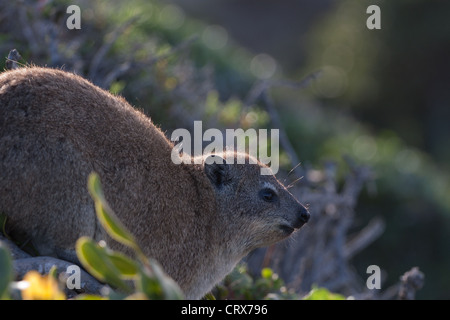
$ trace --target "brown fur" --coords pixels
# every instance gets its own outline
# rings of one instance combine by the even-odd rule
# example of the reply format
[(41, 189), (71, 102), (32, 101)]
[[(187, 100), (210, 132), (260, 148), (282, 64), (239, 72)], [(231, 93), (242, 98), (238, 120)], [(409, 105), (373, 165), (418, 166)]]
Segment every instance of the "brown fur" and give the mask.
[[(269, 245), (285, 238), (307, 221), (309, 216), (305, 208), (272, 176), (260, 176), (260, 165), (207, 164), (173, 164), (170, 157), (173, 145), (147, 117), (129, 105), (124, 99), (110, 94), (76, 75), (58, 70), (32, 67), (0, 73), (0, 211), (8, 216), (8, 233), (31, 240), (42, 255), (55, 255), (75, 261), (74, 243), (80, 236), (87, 235), (97, 240), (108, 239), (96, 219), (93, 203), (87, 191), (86, 184), (89, 173), (95, 171), (100, 175), (107, 200), (118, 216), (136, 237), (146, 254), (158, 260), (169, 275), (178, 282), (188, 298), (200, 298), (228, 273), (241, 258), (254, 248)], [(260, 192), (268, 187), (276, 189), (277, 201), (265, 201)], [(120, 249), (117, 243), (107, 240), (111, 247)], [(234, 157), (249, 157), (234, 153), (223, 156)]]

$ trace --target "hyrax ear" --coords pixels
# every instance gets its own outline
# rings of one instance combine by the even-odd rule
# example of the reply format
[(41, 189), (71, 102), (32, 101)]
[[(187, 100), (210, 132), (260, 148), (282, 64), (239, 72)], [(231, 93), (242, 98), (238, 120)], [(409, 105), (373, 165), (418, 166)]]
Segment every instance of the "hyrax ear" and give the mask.
[(226, 183), (229, 179), (229, 166), (222, 157), (214, 155), (209, 155), (205, 160), (204, 169), (207, 176), (214, 186), (220, 187)]

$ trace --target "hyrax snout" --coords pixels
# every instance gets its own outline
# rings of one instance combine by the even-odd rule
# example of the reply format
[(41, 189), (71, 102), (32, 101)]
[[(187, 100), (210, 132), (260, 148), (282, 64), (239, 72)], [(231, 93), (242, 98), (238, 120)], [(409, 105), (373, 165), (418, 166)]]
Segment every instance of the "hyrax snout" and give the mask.
[[(98, 173), (102, 182), (106, 199), (124, 224), (134, 235), (146, 254), (159, 261), (167, 273), (179, 283), (187, 298), (199, 299), (227, 274), (251, 249), (272, 244), (285, 238), (309, 220), (309, 213), (273, 175), (260, 175), (261, 163), (238, 164), (229, 160), (241, 157), (248, 159), (248, 155), (231, 152), (203, 157), (199, 164), (175, 164), (171, 159), (173, 145), (148, 117), (131, 106), (123, 99), (97, 87), (80, 77), (60, 70), (33, 67), (0, 73), (0, 211), (7, 216), (6, 230), (9, 235), (32, 242), (41, 255), (55, 255), (71, 260), (76, 258), (74, 244), (80, 236), (89, 236), (97, 240), (106, 240), (110, 247), (121, 250), (121, 246), (109, 238), (97, 221), (93, 204), (86, 187), (88, 175), (94, 171)], [(222, 158), (226, 161), (205, 161), (210, 157)]]
[(272, 175), (261, 175), (260, 170), (263, 165), (255, 160), (250, 161), (250, 155), (232, 152), (211, 156), (219, 159), (217, 164), (205, 164), (205, 171), (214, 188), (216, 199), (220, 199), (217, 204), (220, 212), (226, 212), (229, 219), (228, 225), (234, 225), (235, 237), (240, 235), (242, 244), (248, 244), (247, 248), (243, 247), (242, 250), (249, 251), (257, 247), (269, 245), (285, 238), (308, 222), (310, 215), (307, 209), (295, 199), (283, 185)]

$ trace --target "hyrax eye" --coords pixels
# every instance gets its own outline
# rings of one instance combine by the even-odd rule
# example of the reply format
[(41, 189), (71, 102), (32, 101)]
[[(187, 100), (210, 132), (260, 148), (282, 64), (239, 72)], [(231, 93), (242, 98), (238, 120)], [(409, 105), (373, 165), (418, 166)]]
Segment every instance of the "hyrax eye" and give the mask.
[(267, 202), (273, 202), (277, 201), (278, 197), (276, 193), (271, 189), (265, 188), (266, 189), (262, 189), (259, 193), (260, 198)]

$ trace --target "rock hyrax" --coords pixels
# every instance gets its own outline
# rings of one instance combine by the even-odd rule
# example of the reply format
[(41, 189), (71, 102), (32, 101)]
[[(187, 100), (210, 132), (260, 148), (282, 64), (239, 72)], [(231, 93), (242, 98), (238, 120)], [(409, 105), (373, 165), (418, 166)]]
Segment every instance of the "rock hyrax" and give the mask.
[[(41, 255), (53, 255), (75, 261), (74, 244), (83, 235), (99, 240), (108, 238), (95, 216), (93, 202), (87, 190), (87, 177), (93, 171), (98, 173), (102, 181), (106, 198), (120, 219), (131, 231), (147, 255), (158, 260), (168, 274), (176, 280), (188, 298), (200, 298), (229, 273), (239, 260), (255, 248), (270, 245), (285, 238), (309, 220), (309, 213), (274, 176), (260, 175), (261, 164), (235, 164), (237, 157), (250, 157), (245, 154), (230, 153), (221, 155), (229, 162), (208, 164), (206, 155), (202, 164), (175, 164), (170, 160), (173, 145), (149, 118), (129, 105), (126, 101), (95, 86), (77, 75), (53, 69), (32, 67), (0, 73), (0, 212), (7, 215), (7, 230), (10, 235), (31, 241)], [(122, 248), (109, 238), (108, 243), (111, 248)]]

